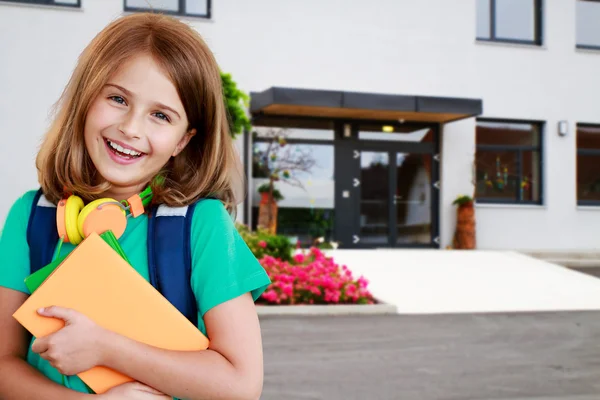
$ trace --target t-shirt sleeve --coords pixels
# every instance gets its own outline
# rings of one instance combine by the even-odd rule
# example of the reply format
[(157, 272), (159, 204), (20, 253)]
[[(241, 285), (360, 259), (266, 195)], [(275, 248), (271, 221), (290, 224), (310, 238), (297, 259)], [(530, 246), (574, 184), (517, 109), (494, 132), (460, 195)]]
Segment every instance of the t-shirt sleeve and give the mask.
[(0, 286), (20, 291), (29, 294), (29, 292), (23, 280), (30, 274), (30, 267), (29, 248), (27, 240), (27, 227), (32, 204), (35, 196), (35, 191), (31, 191), (26, 193), (15, 202), (9, 211), (0, 235)]
[(214, 307), (248, 292), (252, 294), (255, 302), (271, 282), (268, 275), (239, 234), (232, 219), (221, 202), (217, 200), (204, 200), (197, 204), (193, 217), (191, 237), (192, 269), (191, 282), (201, 316)]

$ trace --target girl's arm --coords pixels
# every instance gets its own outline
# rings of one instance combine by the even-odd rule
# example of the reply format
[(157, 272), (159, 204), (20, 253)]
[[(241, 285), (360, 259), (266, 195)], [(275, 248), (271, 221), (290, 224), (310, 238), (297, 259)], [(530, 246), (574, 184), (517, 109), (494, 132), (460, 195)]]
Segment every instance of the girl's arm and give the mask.
[(65, 327), (53, 334), (37, 339), (31, 349), (46, 359), (63, 374), (73, 375), (97, 365), (104, 365), (171, 396), (188, 399), (243, 399), (254, 400), (259, 398), (262, 391), (263, 373), (262, 343), (258, 318), (251, 294), (247, 293), (212, 308), (203, 316), (210, 342), (209, 350), (189, 352), (164, 350), (138, 342), (101, 328), (82, 314), (70, 309), (52, 306), (40, 311), (44, 316), (59, 318), (65, 320)]
[(137, 380), (175, 397), (189, 399), (242, 399), (255, 400), (260, 398), (263, 381), (263, 359), (260, 327), (254, 303), (250, 294), (245, 294), (212, 308), (204, 316), (208, 336), (211, 340), (209, 350), (197, 352), (180, 352), (163, 350), (137, 342), (116, 334), (109, 333), (104, 335), (102, 364), (119, 371)]
[(92, 396), (71, 390), (52, 381), (28, 364), (26, 359), (30, 337), (29, 333), (11, 316), (23, 303), (27, 299), (27, 295), (16, 290), (0, 287), (0, 399), (7, 399), (24, 400), (29, 399), (38, 400), (43, 392), (43, 399), (52, 400), (74, 400), (88, 398)]

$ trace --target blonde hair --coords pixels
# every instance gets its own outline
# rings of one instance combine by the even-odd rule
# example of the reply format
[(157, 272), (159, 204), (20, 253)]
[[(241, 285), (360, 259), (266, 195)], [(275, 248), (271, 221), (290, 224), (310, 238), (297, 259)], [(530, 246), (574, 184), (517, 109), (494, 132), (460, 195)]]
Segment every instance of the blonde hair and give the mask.
[(222, 88), (219, 68), (212, 53), (196, 31), (177, 19), (159, 14), (139, 13), (122, 17), (111, 23), (96, 36), (80, 55), (77, 65), (57, 104), (55, 117), (44, 139), (36, 160), (39, 182), (46, 197), (52, 202), (57, 203), (65, 191), (76, 193), (88, 202), (109, 189), (111, 185), (98, 174), (86, 149), (84, 138), (84, 129), (86, 117), (92, 103), (112, 74), (130, 57), (144, 53), (150, 55), (160, 65), (176, 87), (189, 121), (189, 129), (197, 129), (196, 133), (182, 152), (169, 160), (160, 174), (164, 178), (162, 184), (153, 183), (154, 202), (174, 206), (188, 205), (202, 197), (213, 196), (223, 201), (230, 213), (237, 203), (232, 181), (236, 180), (243, 185), (243, 175), (239, 170), (240, 164), (231, 139)]

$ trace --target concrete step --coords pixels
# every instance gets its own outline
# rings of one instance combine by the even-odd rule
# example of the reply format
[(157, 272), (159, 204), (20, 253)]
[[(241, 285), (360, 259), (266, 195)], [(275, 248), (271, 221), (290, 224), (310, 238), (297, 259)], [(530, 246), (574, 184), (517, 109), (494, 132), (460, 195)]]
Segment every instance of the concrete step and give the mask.
[(590, 268), (600, 268), (600, 258), (598, 259), (542, 259), (545, 261), (549, 262), (569, 268), (577, 269)]
[(587, 251), (522, 251), (521, 253), (532, 257), (544, 260), (600, 260), (600, 252), (596, 250), (591, 250)]
[(575, 250), (571, 251), (567, 250), (561, 250), (559, 251), (522, 251), (521, 253), (528, 256), (565, 267), (575, 269), (596, 268), (600, 268), (600, 252), (596, 250)]

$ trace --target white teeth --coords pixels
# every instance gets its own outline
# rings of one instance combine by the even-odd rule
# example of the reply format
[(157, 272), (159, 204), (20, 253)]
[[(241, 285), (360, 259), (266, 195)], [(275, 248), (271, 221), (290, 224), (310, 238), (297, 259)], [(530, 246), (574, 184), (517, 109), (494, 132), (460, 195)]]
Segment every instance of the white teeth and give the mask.
[(121, 153), (128, 155), (134, 156), (138, 156), (142, 154), (141, 153), (130, 149), (126, 149), (119, 145), (110, 141), (111, 140), (107, 140), (108, 144), (114, 149)]

